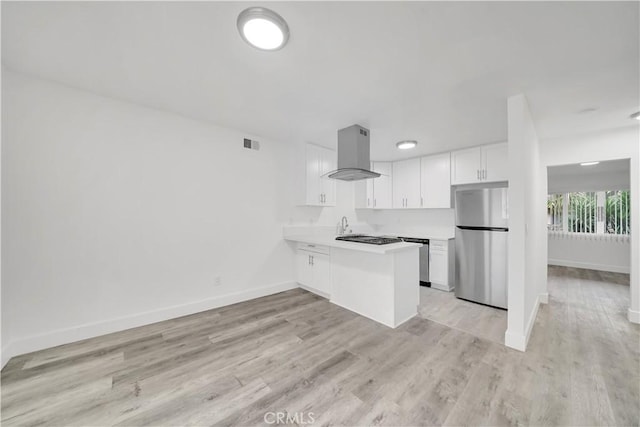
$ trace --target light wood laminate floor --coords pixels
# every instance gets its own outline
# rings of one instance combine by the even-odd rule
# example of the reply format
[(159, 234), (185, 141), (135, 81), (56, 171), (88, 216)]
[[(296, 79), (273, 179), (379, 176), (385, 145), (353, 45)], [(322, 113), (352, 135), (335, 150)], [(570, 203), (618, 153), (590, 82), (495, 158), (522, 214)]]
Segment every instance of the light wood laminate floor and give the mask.
[(442, 324), (500, 344), (504, 344), (504, 335), (507, 328), (507, 311), (502, 309), (487, 306), (456, 298), (454, 292), (447, 292), (432, 288), (420, 287), (420, 305), (417, 312), (422, 317)]
[(637, 425), (640, 421), (640, 326), (627, 323), (628, 286), (603, 281), (591, 274), (558, 268), (550, 268), (550, 304), (542, 306), (526, 353), (512, 350), (490, 340), (418, 316), (394, 331), (302, 290), (297, 290), (13, 358), (2, 371), (2, 425), (264, 425), (266, 412), (304, 413), (308, 422), (311, 411), (316, 425)]

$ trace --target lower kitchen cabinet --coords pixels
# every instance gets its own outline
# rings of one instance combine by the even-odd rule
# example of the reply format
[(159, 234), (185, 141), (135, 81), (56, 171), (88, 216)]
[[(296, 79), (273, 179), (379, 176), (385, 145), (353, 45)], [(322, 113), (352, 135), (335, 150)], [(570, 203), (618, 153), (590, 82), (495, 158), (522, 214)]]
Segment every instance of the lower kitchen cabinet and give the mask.
[(455, 277), (454, 272), (455, 264), (454, 259), (455, 253), (453, 244), (454, 239), (448, 240), (430, 240), (429, 245), (429, 278), (432, 288), (448, 291), (453, 290), (455, 286), (454, 279)]
[(302, 287), (323, 297), (329, 298), (331, 294), (331, 277), (330, 248), (323, 246), (304, 244), (301, 243), (298, 247), (296, 257), (297, 281)]

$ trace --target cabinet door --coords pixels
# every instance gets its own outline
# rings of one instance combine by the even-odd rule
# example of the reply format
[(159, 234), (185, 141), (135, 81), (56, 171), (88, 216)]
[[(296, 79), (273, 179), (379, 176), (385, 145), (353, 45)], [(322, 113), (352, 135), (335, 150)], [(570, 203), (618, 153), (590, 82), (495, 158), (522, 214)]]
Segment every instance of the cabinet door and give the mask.
[(298, 250), (296, 254), (296, 278), (298, 283), (308, 286), (313, 286), (313, 278), (311, 262), (311, 253), (303, 250)]
[[(374, 187), (375, 183), (379, 178), (369, 179), (365, 180), (366, 190), (366, 198), (364, 202), (366, 208), (374, 208)], [(376, 168), (377, 163), (371, 162), (371, 170), (376, 171), (375, 166)]]
[(483, 180), (489, 182), (504, 181), (508, 180), (508, 143), (500, 143), (498, 144), (493, 144), (482, 147), (484, 171)]
[(321, 164), (320, 177), (322, 194), (324, 195), (323, 200), (324, 200), (323, 205), (335, 206), (336, 202), (336, 180), (323, 176), (335, 170), (337, 166), (336, 152), (333, 150), (322, 148), (320, 160)]
[(322, 196), (321, 198), (322, 191), (320, 178), (322, 166), (321, 162), (322, 154), (322, 148), (311, 144), (307, 144), (306, 149), (306, 205), (322, 205)]
[(373, 208), (380, 209), (389, 209), (393, 207), (392, 192), (393, 192), (392, 183), (393, 182), (392, 175), (393, 168), (391, 162), (374, 162), (372, 170), (381, 174), (381, 177), (366, 181), (372, 182), (373, 192), (372, 191)]
[(393, 163), (393, 178), (392, 182), (393, 194), (393, 208), (420, 208), (420, 159), (416, 158)]
[(451, 198), (450, 181), (451, 177), (450, 166), (450, 153), (436, 155), (421, 158), (421, 202), (423, 208), (451, 208)]
[(429, 276), (430, 282), (448, 287), (448, 256), (446, 250), (433, 249), (430, 245), (429, 254)]
[(482, 160), (482, 156), (480, 147), (473, 148), (451, 152), (451, 185), (475, 183), (480, 181), (480, 173)]
[(314, 253), (312, 256), (313, 284), (310, 286), (322, 293), (326, 294), (328, 297), (331, 293), (331, 277), (330, 256), (321, 254)]

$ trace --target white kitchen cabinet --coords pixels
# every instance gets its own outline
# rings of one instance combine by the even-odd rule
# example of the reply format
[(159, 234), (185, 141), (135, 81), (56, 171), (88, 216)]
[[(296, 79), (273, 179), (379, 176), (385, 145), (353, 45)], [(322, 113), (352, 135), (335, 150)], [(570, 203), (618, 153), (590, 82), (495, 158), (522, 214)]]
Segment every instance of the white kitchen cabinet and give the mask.
[(302, 287), (323, 297), (329, 298), (331, 293), (331, 275), (330, 252), (328, 247), (300, 243), (298, 247), (296, 257), (297, 281)]
[(306, 205), (317, 206), (335, 206), (335, 196), (336, 192), (335, 188), (336, 184), (334, 180), (324, 176), (337, 168), (336, 153), (334, 150), (312, 144), (306, 144)]
[(480, 147), (476, 147), (472, 148), (451, 152), (451, 185), (465, 184), (470, 183), (475, 183), (480, 181), (480, 175), (479, 171), (481, 166), (482, 160)]
[(451, 160), (450, 153), (421, 157), (421, 183), (420, 187), (421, 193), (421, 207), (426, 208), (451, 208), (451, 171), (450, 173)]
[(416, 158), (406, 160), (393, 162), (392, 186), (393, 190), (393, 208), (405, 209), (408, 208), (420, 208), (421, 203), (420, 176), (421, 169), (420, 158)]
[(389, 209), (393, 207), (392, 194), (392, 162), (372, 162), (371, 170), (380, 173), (380, 177), (366, 180), (366, 207), (374, 209)]
[(432, 288), (438, 289), (446, 291), (450, 291), (454, 289), (454, 270), (455, 266), (454, 261), (454, 252), (453, 239), (448, 240), (430, 240), (429, 245), (429, 279)]
[(507, 143), (498, 143), (451, 152), (451, 185), (469, 184), (474, 183), (487, 182), (508, 181), (508, 147)]
[(499, 143), (483, 146), (482, 148), (484, 163), (484, 168), (485, 172), (484, 177), (484, 182), (489, 182), (508, 181), (508, 143)]

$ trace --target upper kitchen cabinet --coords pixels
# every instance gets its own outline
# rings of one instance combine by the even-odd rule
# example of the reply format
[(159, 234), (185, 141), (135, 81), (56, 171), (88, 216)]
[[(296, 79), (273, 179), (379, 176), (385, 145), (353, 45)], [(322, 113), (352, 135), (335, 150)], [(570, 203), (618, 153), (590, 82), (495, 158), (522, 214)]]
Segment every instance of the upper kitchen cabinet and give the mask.
[(329, 178), (325, 175), (337, 168), (336, 152), (330, 149), (312, 144), (306, 144), (306, 205), (315, 206), (335, 206), (336, 185), (335, 180)]
[(421, 168), (421, 183), (420, 187), (421, 191), (421, 207), (426, 208), (451, 208), (451, 191), (450, 187), (451, 171), (451, 157), (449, 152), (444, 154), (434, 155), (420, 158)]
[(368, 179), (355, 182), (355, 208), (381, 209), (390, 209), (393, 207), (392, 192), (392, 162), (371, 162), (370, 170), (381, 174), (379, 178)]
[(393, 163), (392, 185), (393, 191), (393, 208), (421, 208), (421, 182), (420, 178), (421, 168), (421, 162), (420, 158), (414, 158)]
[(508, 143), (499, 143), (483, 146), (482, 148), (484, 164), (484, 181), (489, 182), (508, 181)]
[(372, 171), (380, 173), (380, 177), (366, 180), (367, 192), (367, 207), (377, 209), (389, 209), (393, 207), (392, 194), (392, 162), (372, 162)]
[(498, 143), (451, 152), (451, 185), (455, 185), (485, 182), (508, 181), (508, 147), (507, 143)]

